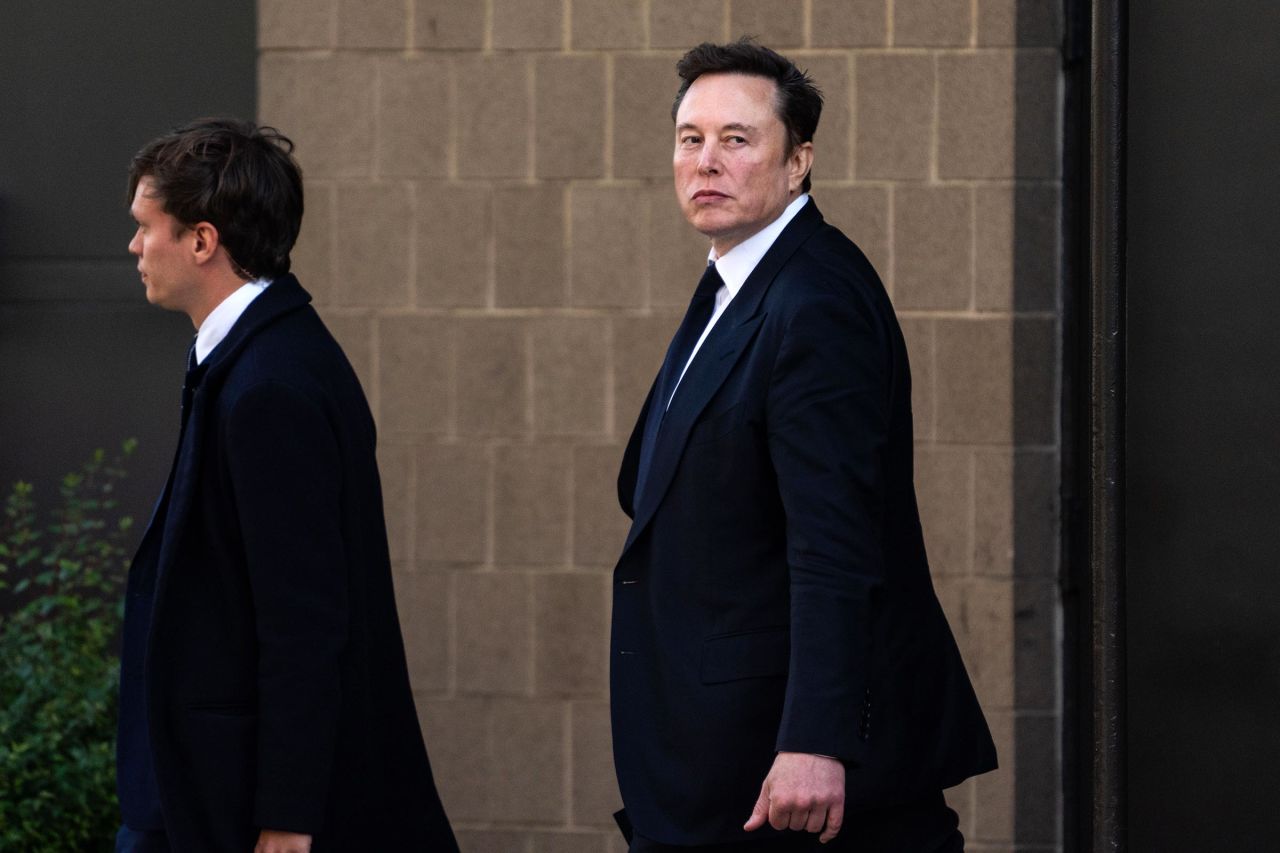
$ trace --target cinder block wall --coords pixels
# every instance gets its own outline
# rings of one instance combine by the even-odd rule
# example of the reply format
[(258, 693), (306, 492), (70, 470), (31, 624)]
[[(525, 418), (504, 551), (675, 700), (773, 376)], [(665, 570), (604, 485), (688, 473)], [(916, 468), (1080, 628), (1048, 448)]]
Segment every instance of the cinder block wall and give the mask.
[(620, 852), (609, 814), (619, 805), (610, 759), (607, 705), (607, 633), (612, 562), (627, 530), (613, 488), (623, 443), (699, 273), (707, 245), (681, 220), (670, 184), (672, 64), (693, 43), (753, 34), (808, 66), (828, 98), (816, 141), (815, 198), (827, 216), (863, 247), (884, 276), (909, 340), (915, 383), (917, 479), (935, 581), (996, 734), (1003, 769), (948, 793), (973, 851), (1055, 850), (1059, 839), (1057, 543), (1059, 319), (1059, 25), (1051, 0), (259, 0), (260, 117), (296, 139), (309, 203), (295, 268), (356, 366), (377, 416), (391, 546), (414, 686), (439, 784), (467, 853)]

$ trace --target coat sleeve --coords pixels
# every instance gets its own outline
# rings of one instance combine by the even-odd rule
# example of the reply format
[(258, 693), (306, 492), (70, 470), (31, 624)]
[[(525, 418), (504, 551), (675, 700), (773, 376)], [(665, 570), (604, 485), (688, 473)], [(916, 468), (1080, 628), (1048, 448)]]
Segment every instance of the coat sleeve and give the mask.
[(885, 331), (869, 307), (848, 292), (816, 295), (803, 303), (785, 327), (770, 382), (767, 405), (768, 445), (785, 514), (791, 614), (790, 661), (783, 715), (776, 744), (777, 750), (823, 754), (858, 764), (864, 745), (857, 732), (871, 664), (872, 611), (885, 571), (881, 539), (885, 489), (883, 460), (890, 415), (890, 352)]
[(250, 388), (235, 401), (226, 425), (227, 454), (236, 510), (243, 537), (257, 633), (258, 736), (255, 818), (259, 827), (315, 834), (321, 827), (335, 753), (340, 701), (340, 656), (346, 643), (348, 624), (347, 573), (340, 509), (342, 459), (333, 427), (320, 407), (295, 389), (270, 382)]

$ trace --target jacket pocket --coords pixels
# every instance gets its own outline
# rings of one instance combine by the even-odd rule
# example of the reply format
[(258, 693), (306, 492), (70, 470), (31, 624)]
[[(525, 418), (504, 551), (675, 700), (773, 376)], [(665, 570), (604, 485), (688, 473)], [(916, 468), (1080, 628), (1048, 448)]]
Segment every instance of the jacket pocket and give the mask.
[(715, 684), (743, 679), (786, 676), (789, 664), (789, 625), (742, 631), (708, 638), (703, 642), (700, 675), (703, 684)]

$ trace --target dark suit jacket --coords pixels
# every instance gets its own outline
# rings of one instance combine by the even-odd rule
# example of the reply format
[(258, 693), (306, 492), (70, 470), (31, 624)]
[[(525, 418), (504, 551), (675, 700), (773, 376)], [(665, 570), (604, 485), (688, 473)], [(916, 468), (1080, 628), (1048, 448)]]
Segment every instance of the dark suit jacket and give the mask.
[[(164, 821), (173, 850), (249, 852), (260, 827), (311, 833), (315, 852), (377, 850), (457, 851), (435, 788), (412, 699), (394, 598), (375, 452), (375, 427), (356, 376), (294, 277), (285, 275), (254, 300), (226, 337), (187, 380), (192, 392), (174, 470), (130, 573), (121, 697), (142, 696), (143, 709), (122, 702), (122, 715), (145, 713)], [(149, 632), (138, 629), (147, 609), (134, 603), (153, 599)]]
[(811, 199), (783, 231), (720, 318), (679, 385), (658, 437), (643, 497), (633, 505), (641, 436), (653, 390), (640, 415), (621, 467), (618, 496), (633, 522), (615, 573), (611, 658), (611, 692), (615, 763), (628, 819), (644, 836), (670, 844), (705, 844), (738, 839), (777, 750), (816, 753), (845, 761), (848, 809), (858, 811), (938, 790), (997, 766), (991, 738), (930, 580), (914, 493), (909, 369), (903, 340), (885, 289), (859, 249), (822, 218)]

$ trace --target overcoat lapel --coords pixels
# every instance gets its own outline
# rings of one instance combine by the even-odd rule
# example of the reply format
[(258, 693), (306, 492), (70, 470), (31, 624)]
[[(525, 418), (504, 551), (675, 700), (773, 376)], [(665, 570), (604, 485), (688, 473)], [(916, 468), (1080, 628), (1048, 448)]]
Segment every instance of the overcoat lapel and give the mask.
[[(658, 435), (644, 491), (635, 509), (634, 520), (622, 551), (624, 555), (647, 525), (665, 496), (676, 471), (693, 425), (751, 343), (765, 316), (760, 307), (766, 293), (789, 259), (824, 221), (812, 198), (786, 227), (752, 272), (704, 342), (677, 388)], [(628, 477), (627, 464), (634, 454), (629, 444), (620, 481), (635, 482), (634, 471)], [(643, 420), (649, 406), (654, 404), (651, 391), (641, 416)]]
[(159, 609), (166, 577), (184, 527), (198, 480), (203, 433), (208, 424), (208, 409), (227, 372), (246, 343), (261, 329), (280, 317), (308, 304), (311, 298), (291, 274), (275, 281), (245, 309), (222, 342), (217, 345), (202, 364), (192, 371), (187, 381), (192, 384), (190, 410), (186, 413), (178, 450), (167, 488), (168, 507), (163, 516), (163, 528), (158, 565), (156, 605)]

